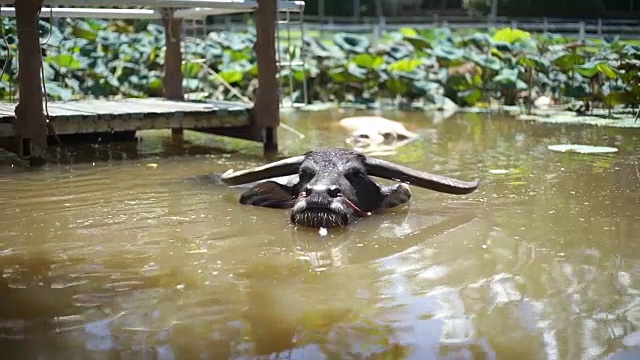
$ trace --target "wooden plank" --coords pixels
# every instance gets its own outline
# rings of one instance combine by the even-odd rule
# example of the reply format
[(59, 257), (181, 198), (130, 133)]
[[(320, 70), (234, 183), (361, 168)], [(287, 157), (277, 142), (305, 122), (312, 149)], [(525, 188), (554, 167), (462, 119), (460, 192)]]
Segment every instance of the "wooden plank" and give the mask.
[(249, 126), (250, 122), (248, 116), (243, 117), (239, 116), (215, 117), (204, 115), (188, 115), (183, 118), (179, 118), (171, 116), (162, 116), (139, 119), (116, 119), (108, 121), (101, 120), (89, 121), (75, 120), (59, 122), (51, 122), (57, 134), (71, 134), (122, 131), (129, 131), (153, 129), (161, 129), (176, 128), (193, 129), (219, 127), (234, 127)]
[(125, 119), (129, 119), (142, 118), (143, 114), (141, 113), (133, 113), (125, 107), (119, 106), (114, 106), (112, 103), (98, 100), (90, 100), (88, 101), (83, 101), (84, 108), (88, 108), (92, 110), (96, 115), (98, 119), (103, 120), (109, 120), (117, 118)]
[(48, 111), (51, 121), (83, 120), (84, 120), (95, 115), (83, 111), (75, 109), (67, 108), (60, 105), (62, 104), (49, 103), (47, 107), (48, 107)]
[(180, 112), (208, 112), (214, 109), (212, 107), (200, 106), (198, 104), (182, 103), (177, 101), (173, 102), (161, 101), (149, 99), (143, 102), (146, 106), (157, 107), (165, 111), (170, 111), (174, 110)]
[[(83, 114), (83, 118), (86, 120), (95, 119), (93, 120), (102, 119), (110, 119), (118, 115), (126, 115), (126, 117), (131, 118), (131, 114), (116, 107), (108, 107), (100, 102), (95, 101), (88, 102), (84, 101), (80, 102), (64, 102), (54, 103), (50, 106), (60, 111), (61, 116), (66, 112), (74, 114)], [(62, 119), (55, 118), (55, 120), (60, 120)], [(122, 112), (122, 114), (117, 114), (118, 112)], [(138, 117), (142, 117), (141, 113)]]
[(253, 105), (249, 104), (230, 101), (211, 100), (206, 102), (214, 105), (218, 108), (231, 109), (252, 109)]
[(138, 104), (151, 107), (157, 109), (158, 111), (175, 112), (209, 112), (213, 110), (213, 107), (207, 104), (202, 104), (179, 101), (175, 101), (154, 99), (136, 99), (135, 103)]
[(8, 103), (0, 103), (0, 117), (4, 119), (9, 119), (7, 120), (13, 121), (15, 118), (15, 108), (16, 104)]
[[(147, 99), (97, 100), (69, 101), (49, 101), (47, 104), (52, 124), (58, 134), (87, 133), (152, 129), (181, 128), (190, 129), (203, 129), (219, 127), (241, 127), (250, 125), (250, 115), (251, 107), (247, 104), (223, 101), (198, 102), (178, 101), (173, 101), (160, 98), (145, 98)], [(7, 126), (3, 126), (0, 132), (5, 136), (12, 136), (15, 104), (6, 102), (0, 102), (0, 121), (5, 118)]]
[(184, 111), (178, 107), (170, 104), (162, 103), (161, 102), (155, 103), (144, 101), (137, 101), (142, 99), (136, 99), (136, 101), (127, 101), (120, 105), (140, 109), (146, 114), (144, 115), (156, 116), (160, 114), (164, 115), (181, 116), (183, 115)]
[(164, 108), (156, 104), (151, 104), (140, 101), (131, 101), (123, 100), (121, 101), (115, 101), (107, 103), (111, 106), (125, 108), (130, 112), (140, 113), (145, 115), (150, 114), (174, 114), (180, 111), (174, 107)]

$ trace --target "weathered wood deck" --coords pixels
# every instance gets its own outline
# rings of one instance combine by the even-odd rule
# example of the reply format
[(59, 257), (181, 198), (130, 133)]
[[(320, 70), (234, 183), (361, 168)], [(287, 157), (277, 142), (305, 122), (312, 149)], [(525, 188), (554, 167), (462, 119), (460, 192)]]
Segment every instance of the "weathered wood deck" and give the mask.
[[(48, 107), (51, 123), (57, 135), (87, 134), (94, 133), (134, 131), (138, 130), (179, 128), (186, 129), (203, 129), (251, 126), (250, 112), (252, 108), (247, 104), (231, 102), (204, 102), (174, 101), (158, 98), (146, 98), (148, 99), (98, 100), (89, 100), (62, 102), (58, 101), (48, 101)], [(18, 103), (0, 102), (0, 137), (10, 137), (14, 136), (15, 107)]]

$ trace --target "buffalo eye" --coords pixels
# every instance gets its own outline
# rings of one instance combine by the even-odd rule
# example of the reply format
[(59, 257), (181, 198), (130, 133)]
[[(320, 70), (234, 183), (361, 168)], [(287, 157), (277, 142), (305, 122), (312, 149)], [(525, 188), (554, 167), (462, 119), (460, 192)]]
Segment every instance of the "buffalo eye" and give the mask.
[(356, 168), (349, 168), (351, 169), (347, 169), (344, 173), (344, 177), (349, 181), (354, 180), (359, 177), (364, 176), (364, 171), (363, 173), (362, 169)]
[(312, 169), (308, 168), (301, 168), (299, 172), (299, 178), (302, 180), (310, 180), (315, 176), (315, 172)]

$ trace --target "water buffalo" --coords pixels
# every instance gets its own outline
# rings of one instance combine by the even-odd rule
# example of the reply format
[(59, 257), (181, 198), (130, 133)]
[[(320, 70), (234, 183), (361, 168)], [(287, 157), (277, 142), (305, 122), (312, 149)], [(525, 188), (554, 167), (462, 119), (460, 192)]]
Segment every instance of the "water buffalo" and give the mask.
[[(221, 175), (221, 180), (228, 185), (237, 185), (258, 182), (240, 196), (240, 203), (271, 208), (291, 208), (290, 219), (294, 225), (306, 227), (322, 228), (343, 227), (362, 217), (368, 215), (373, 211), (394, 207), (408, 202), (411, 194), (408, 184), (440, 192), (452, 194), (469, 194), (478, 188), (478, 181), (468, 182), (431, 174), (367, 156), (354, 150), (337, 148), (327, 148), (308, 152), (300, 156), (295, 156), (250, 169), (237, 171), (229, 170)], [(379, 185), (368, 176), (373, 176), (402, 182), (389, 186)], [(287, 183), (276, 182), (273, 178), (289, 176)]]

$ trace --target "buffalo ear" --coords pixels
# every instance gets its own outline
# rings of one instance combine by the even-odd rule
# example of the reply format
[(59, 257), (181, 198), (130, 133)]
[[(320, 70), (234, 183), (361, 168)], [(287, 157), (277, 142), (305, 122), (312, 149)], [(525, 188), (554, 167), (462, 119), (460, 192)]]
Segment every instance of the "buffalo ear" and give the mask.
[(274, 181), (264, 181), (255, 185), (241, 195), (240, 200), (241, 204), (272, 208), (289, 208), (292, 206), (295, 193), (295, 189), (294, 187), (281, 184)]
[(385, 209), (395, 207), (406, 203), (410, 200), (411, 196), (411, 192), (408, 185), (404, 183), (394, 184), (396, 185), (386, 186), (380, 186), (380, 190), (382, 197), (382, 201), (380, 205), (380, 209)]

